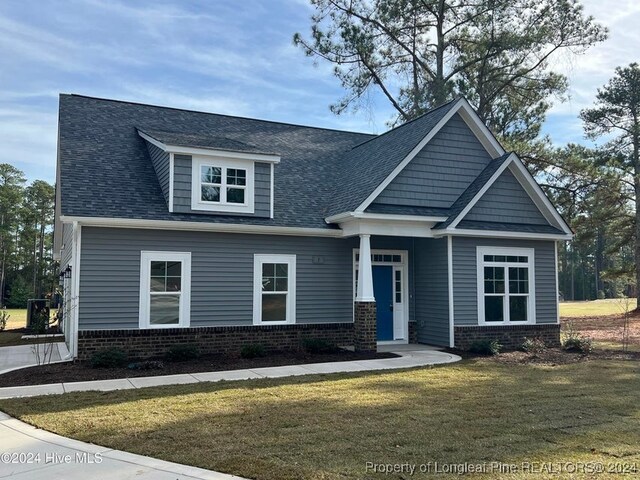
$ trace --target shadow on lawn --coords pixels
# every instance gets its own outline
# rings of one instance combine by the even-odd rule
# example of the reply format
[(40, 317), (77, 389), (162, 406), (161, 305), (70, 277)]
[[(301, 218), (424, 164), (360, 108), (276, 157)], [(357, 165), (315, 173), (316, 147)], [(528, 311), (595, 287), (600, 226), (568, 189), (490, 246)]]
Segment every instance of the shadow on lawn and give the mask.
[(94, 392), (0, 402), (0, 409), (61, 434), (136, 453), (255, 478), (271, 479), (306, 478), (365, 478), (376, 477), (365, 471), (366, 462), (422, 464), (431, 461), (446, 463), (506, 461), (596, 460), (624, 454), (627, 461), (638, 460), (640, 433), (636, 403), (640, 380), (637, 366), (632, 362), (603, 362), (545, 367), (500, 365), (487, 360), (472, 360), (451, 366), (401, 371), (284, 378), (243, 382), (209, 383), (103, 393)]

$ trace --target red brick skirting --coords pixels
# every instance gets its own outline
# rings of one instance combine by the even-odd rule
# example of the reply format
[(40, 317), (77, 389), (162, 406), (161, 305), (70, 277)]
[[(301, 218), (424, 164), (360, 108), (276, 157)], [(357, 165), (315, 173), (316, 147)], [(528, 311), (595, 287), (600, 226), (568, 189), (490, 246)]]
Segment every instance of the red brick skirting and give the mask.
[(238, 354), (244, 345), (258, 344), (263, 345), (266, 351), (296, 350), (300, 348), (303, 340), (309, 338), (325, 340), (335, 345), (354, 345), (353, 323), (328, 323), (326, 324), (295, 324), (289, 325), (255, 326), (204, 327), (157, 329), (97, 330), (78, 331), (78, 359), (87, 360), (97, 351), (113, 347), (122, 349), (132, 358), (145, 358), (162, 356), (171, 346), (181, 344), (195, 344), (203, 354), (217, 353)]
[(560, 324), (533, 324), (531, 325), (477, 326), (456, 326), (454, 330), (454, 335), (455, 347), (464, 350), (468, 349), (474, 341), (483, 340), (491, 340), (496, 339), (507, 350), (512, 350), (520, 348), (525, 338), (541, 338), (548, 347), (556, 347), (560, 346)]

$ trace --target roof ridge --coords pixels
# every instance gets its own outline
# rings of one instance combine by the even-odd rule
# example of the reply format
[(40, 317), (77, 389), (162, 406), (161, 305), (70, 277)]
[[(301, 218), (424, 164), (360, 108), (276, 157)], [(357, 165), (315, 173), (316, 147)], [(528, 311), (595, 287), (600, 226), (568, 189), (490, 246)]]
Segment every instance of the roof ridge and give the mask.
[(335, 132), (369, 136), (373, 138), (377, 138), (376, 134), (331, 128), (320, 127), (308, 125), (297, 124), (289, 122), (278, 121), (235, 115), (231, 115), (212, 112), (160, 105), (138, 102), (116, 99), (71, 93), (61, 93), (60, 96), (65, 96), (83, 98), (108, 102), (120, 103), (178, 111), (223, 117), (245, 120), (296, 127)]
[(390, 129), (383, 133), (375, 136), (351, 148), (353, 150), (371, 141), (382, 137), (386, 135), (410, 124), (425, 117), (450, 104), (459, 101), (462, 97), (457, 97), (442, 104), (422, 114), (417, 117), (406, 122), (402, 124)]

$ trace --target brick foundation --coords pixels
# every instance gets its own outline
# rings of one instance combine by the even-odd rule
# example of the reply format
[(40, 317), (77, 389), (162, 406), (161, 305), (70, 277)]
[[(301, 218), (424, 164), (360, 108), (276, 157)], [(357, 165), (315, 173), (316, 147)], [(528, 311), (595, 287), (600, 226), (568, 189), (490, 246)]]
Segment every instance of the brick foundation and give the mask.
[(356, 301), (354, 304), (354, 345), (356, 351), (377, 351), (377, 311), (375, 302), (360, 302)]
[[(268, 351), (296, 350), (300, 348), (303, 340), (307, 338), (322, 339), (339, 346), (354, 344), (354, 323), (334, 323), (332, 324), (304, 324), (261, 326), (206, 327), (134, 330), (95, 330), (78, 332), (78, 359), (87, 360), (97, 351), (113, 347), (122, 349), (132, 358), (146, 358), (162, 356), (171, 346), (181, 344), (195, 344), (203, 354), (218, 353), (237, 355), (243, 346), (251, 344), (261, 344)], [(375, 309), (374, 311), (374, 329), (375, 327)]]
[(456, 326), (454, 330), (454, 335), (455, 347), (462, 350), (468, 349), (473, 342), (477, 340), (498, 340), (505, 350), (514, 350), (520, 348), (525, 338), (541, 338), (548, 347), (560, 347), (560, 324), (533, 324), (531, 325), (478, 326)]
[(409, 331), (409, 343), (412, 344), (417, 344), (418, 342), (417, 328), (417, 323), (415, 322), (410, 321), (408, 325)]

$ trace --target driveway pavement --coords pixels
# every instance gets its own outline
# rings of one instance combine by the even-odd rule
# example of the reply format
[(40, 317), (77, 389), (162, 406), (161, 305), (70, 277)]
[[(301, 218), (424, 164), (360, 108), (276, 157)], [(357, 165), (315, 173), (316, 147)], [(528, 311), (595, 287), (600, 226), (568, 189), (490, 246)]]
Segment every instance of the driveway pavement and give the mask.
[[(21, 368), (38, 365), (37, 356), (34, 350), (35, 345), (20, 345), (18, 346), (0, 347), (0, 374), (16, 369)], [(52, 344), (53, 350), (51, 356), (51, 363), (59, 362), (68, 355), (68, 351), (64, 342), (56, 342)], [(41, 345), (41, 353), (43, 347)]]

